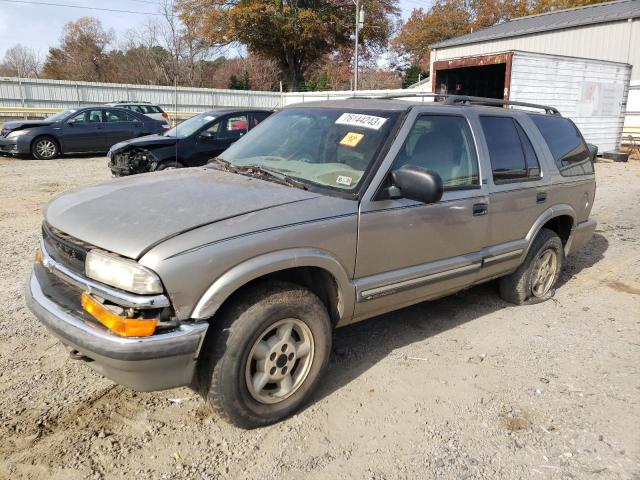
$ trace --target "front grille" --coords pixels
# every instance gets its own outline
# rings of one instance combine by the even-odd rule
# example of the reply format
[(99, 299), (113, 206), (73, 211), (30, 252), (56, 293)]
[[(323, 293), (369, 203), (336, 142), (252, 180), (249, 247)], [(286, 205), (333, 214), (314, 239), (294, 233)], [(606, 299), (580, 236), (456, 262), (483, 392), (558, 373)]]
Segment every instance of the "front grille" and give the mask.
[(116, 166), (123, 168), (127, 168), (130, 166), (129, 155), (125, 154), (116, 154), (114, 157), (114, 162)]
[(79, 274), (84, 274), (84, 267), (86, 256), (92, 246), (66, 234), (56, 229), (43, 221), (42, 228), (43, 240), (48, 254), (56, 261)]
[(5, 129), (0, 130), (0, 137), (7, 137), (10, 132), (10, 130), (5, 128)]

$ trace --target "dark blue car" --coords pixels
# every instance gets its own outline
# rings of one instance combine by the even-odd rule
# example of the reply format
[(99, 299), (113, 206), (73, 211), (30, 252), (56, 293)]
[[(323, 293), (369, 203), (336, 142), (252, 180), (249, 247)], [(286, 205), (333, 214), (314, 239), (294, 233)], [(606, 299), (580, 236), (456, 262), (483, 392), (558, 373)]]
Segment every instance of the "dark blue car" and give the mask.
[(38, 159), (52, 159), (62, 154), (79, 153), (103, 153), (108, 151), (112, 145), (127, 139), (165, 132), (167, 127), (166, 123), (153, 119), (142, 114), (121, 108), (113, 107), (94, 106), (65, 110), (43, 120), (13, 121), (5, 123), (0, 134), (0, 153), (19, 156), (30, 155)]

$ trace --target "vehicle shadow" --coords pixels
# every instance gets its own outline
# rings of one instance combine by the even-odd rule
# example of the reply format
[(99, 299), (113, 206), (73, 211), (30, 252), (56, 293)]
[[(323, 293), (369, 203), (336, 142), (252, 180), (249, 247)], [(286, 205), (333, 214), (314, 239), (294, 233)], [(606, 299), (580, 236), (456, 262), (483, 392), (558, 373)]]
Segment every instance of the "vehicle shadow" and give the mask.
[(596, 232), (589, 242), (579, 250), (573, 254), (565, 258), (565, 263), (556, 288), (560, 288), (568, 282), (571, 278), (579, 273), (583, 270), (591, 267), (604, 258), (604, 254), (609, 246), (609, 242), (605, 236)]
[[(470, 321), (481, 321), (482, 317), (512, 305), (499, 297), (496, 281), (492, 281), (435, 301), (425, 302), (345, 327), (336, 330), (333, 338), (333, 350), (328, 370), (312, 402), (316, 401), (332, 394), (358, 377), (397, 349), (432, 337)], [(596, 234), (587, 245), (578, 252), (568, 257), (559, 282), (560, 287), (582, 270), (591, 267), (602, 259), (609, 243), (603, 235)]]

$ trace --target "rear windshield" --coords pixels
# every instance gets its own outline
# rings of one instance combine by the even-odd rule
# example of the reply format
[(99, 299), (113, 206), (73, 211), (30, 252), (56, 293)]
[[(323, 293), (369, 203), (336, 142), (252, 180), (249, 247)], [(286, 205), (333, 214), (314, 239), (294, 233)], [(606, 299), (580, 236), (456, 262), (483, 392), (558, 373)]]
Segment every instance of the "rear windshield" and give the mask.
[(530, 117), (538, 128), (550, 149), (560, 173), (564, 176), (570, 176), (592, 174), (594, 171), (590, 152), (586, 144), (579, 131), (571, 121), (565, 118), (551, 115), (545, 115), (531, 114)]

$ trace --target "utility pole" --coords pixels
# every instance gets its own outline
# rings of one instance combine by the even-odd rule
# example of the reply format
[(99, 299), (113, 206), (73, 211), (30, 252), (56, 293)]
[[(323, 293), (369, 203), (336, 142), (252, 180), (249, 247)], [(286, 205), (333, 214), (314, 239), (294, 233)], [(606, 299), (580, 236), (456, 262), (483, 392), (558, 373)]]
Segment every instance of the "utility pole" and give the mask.
[(354, 81), (353, 90), (356, 91), (358, 90), (359, 62), (359, 30), (363, 27), (364, 21), (364, 10), (360, 6), (360, 0), (355, 0), (356, 11), (355, 16), (356, 25), (355, 28), (355, 48), (354, 71)]

